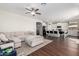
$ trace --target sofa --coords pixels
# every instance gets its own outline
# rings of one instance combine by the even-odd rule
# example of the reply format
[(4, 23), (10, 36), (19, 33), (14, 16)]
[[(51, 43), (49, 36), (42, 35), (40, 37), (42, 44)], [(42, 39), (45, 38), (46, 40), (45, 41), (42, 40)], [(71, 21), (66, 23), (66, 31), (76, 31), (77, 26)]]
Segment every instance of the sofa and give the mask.
[(5, 34), (8, 39), (13, 41), (14, 43), (14, 47), (16, 48), (21, 47), (21, 42), (25, 41), (29, 46), (33, 47), (42, 43), (43, 43), (43, 38), (44, 37), (35, 35), (35, 32), (27, 31), (29, 32), (0, 32), (1, 33)]
[(19, 38), (15, 37), (12, 38), (8, 40), (12, 40), (14, 43), (14, 47), (17, 48), (21, 47), (21, 40)]
[[(22, 47), (21, 46), (21, 40), (17, 37), (13, 36), (12, 37), (10, 32), (10, 34), (2, 33), (4, 32), (0, 33), (0, 37), (4, 36), (3, 37), (2, 39), (5, 43), (5, 41), (10, 43), (3, 44), (0, 46), (7, 47), (5, 46), (9, 46), (13, 44), (14, 44), (14, 48)], [(10, 42), (11, 41), (13, 42)]]

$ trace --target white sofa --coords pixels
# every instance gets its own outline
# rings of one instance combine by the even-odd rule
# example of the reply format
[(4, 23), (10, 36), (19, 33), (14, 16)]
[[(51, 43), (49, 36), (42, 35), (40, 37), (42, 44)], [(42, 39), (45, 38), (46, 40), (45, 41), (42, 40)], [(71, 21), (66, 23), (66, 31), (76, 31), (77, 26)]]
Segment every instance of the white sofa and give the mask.
[(25, 42), (30, 46), (33, 47), (38, 45), (42, 43), (43, 43), (43, 37), (39, 36), (34, 36), (36, 35), (33, 36), (31, 35), (25, 38)]
[[(8, 35), (7, 33), (0, 33), (0, 38), (2, 38), (3, 41), (13, 41), (14, 44), (14, 48), (18, 48), (18, 47), (21, 47), (21, 39), (17, 37), (14, 37), (14, 35), (10, 33)], [(7, 45), (10, 45), (9, 43)], [(11, 43), (12, 44), (12, 43)], [(5, 45), (6, 45), (6, 44)]]
[(19, 38), (15, 37), (12, 38), (8, 40), (12, 40), (14, 43), (14, 48), (22, 47), (21, 46), (21, 40)]
[(36, 37), (35, 32), (27, 31), (29, 32), (0, 32), (1, 33), (5, 34), (8, 39), (13, 41), (14, 43), (14, 47), (16, 48), (21, 47), (21, 42), (24, 41), (29, 45), (32, 46), (32, 47), (40, 44), (43, 43), (43, 37), (39, 36), (37, 36)]

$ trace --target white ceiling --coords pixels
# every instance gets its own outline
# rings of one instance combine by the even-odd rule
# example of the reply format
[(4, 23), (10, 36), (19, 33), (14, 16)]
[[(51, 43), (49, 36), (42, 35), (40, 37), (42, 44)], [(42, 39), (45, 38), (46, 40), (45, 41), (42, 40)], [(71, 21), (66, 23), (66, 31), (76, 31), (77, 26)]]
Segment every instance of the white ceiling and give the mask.
[[(78, 16), (79, 14), (79, 4), (77, 3), (48, 3), (44, 6), (43, 6), (39, 3), (0, 3), (0, 10), (4, 10), (10, 12), (16, 13), (27, 17), (31, 17), (34, 18), (49, 22), (54, 22), (63, 21), (67, 21), (73, 17)], [(42, 14), (41, 16), (39, 15), (37, 15), (34, 17), (30, 14), (26, 14), (24, 13), (28, 11), (25, 10), (26, 6), (28, 8), (34, 7), (35, 8), (39, 8), (39, 12), (43, 13)]]

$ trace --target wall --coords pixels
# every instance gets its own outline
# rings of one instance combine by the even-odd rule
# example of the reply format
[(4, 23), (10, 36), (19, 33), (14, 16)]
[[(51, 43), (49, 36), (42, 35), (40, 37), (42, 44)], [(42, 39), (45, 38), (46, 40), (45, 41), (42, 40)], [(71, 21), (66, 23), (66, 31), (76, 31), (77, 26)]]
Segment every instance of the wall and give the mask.
[[(73, 19), (75, 20), (74, 21), (70, 21), (69, 24), (69, 26), (76, 25), (75, 27), (69, 27), (68, 34), (72, 36), (78, 36), (78, 32), (79, 32), (78, 28), (78, 24), (79, 24), (78, 20)], [(75, 22), (77, 23), (72, 23)]]
[(68, 30), (68, 23), (57, 23), (57, 26), (61, 26), (63, 30)]
[(76, 30), (71, 29), (73, 30), (68, 30), (68, 35), (73, 36), (78, 36), (78, 30), (74, 29)]
[(16, 14), (4, 11), (1, 11), (0, 9), (0, 32), (9, 32), (22, 31), (32, 31), (36, 32), (36, 22), (37, 20), (23, 16)]
[(61, 26), (63, 30), (68, 30), (68, 23), (55, 23), (57, 24), (53, 24), (47, 25), (47, 28), (48, 30), (57, 29), (57, 26)]

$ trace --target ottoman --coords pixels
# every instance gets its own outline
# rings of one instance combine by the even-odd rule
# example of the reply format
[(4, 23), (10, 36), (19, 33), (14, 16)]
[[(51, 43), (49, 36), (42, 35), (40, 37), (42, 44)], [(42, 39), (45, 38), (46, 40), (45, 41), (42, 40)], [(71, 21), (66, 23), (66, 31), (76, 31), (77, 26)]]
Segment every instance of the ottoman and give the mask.
[(43, 43), (43, 37), (41, 36), (29, 36), (25, 38), (25, 42), (30, 46), (33, 47), (38, 45), (42, 43)]

